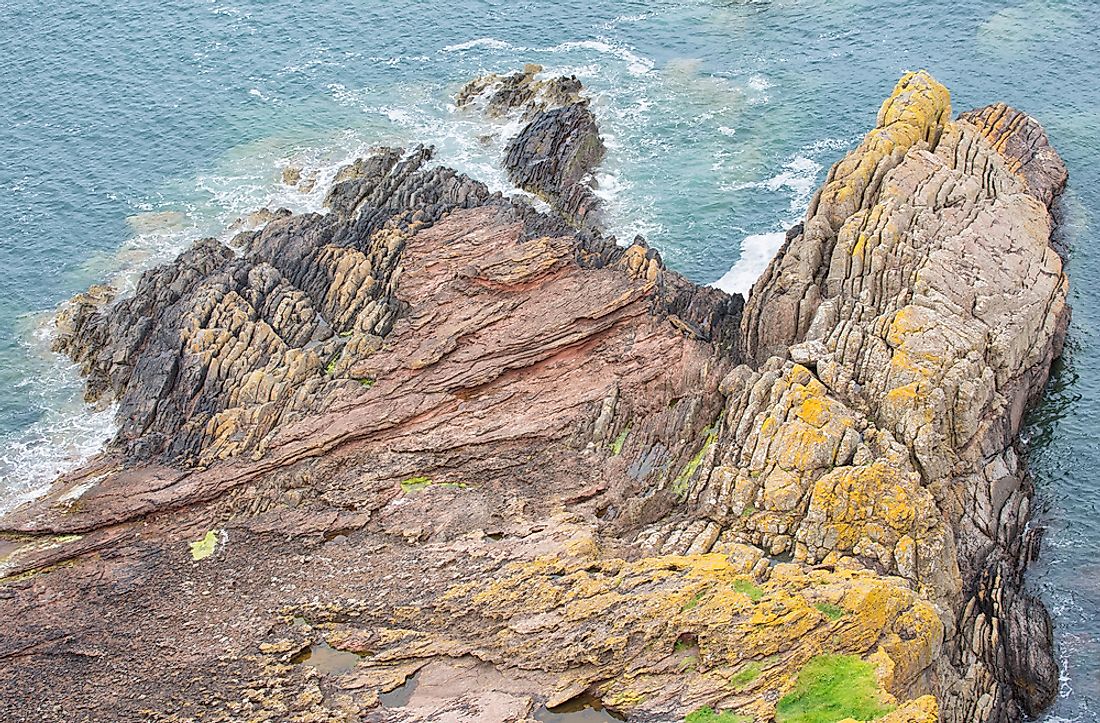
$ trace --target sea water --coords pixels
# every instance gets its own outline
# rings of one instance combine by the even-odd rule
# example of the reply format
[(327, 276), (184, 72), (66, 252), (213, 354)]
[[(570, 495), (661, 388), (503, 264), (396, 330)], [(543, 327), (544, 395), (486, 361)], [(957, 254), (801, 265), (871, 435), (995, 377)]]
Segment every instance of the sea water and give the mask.
[[(1100, 466), (1100, 352), (1094, 219), (1100, 208), (1100, 67), (1100, 4), (1085, 0), (702, 0), (627, 2), (491, 0), (268, 3), (251, 0), (89, 0), (79, 3), (0, 0), (0, 511), (32, 495), (57, 474), (97, 451), (113, 432), (112, 410), (86, 407), (75, 370), (50, 351), (50, 316), (58, 304), (90, 284), (108, 279), (125, 291), (142, 269), (170, 259), (197, 236), (222, 235), (234, 220), (264, 206), (319, 209), (326, 179), (343, 162), (377, 145), (433, 144), (440, 160), (505, 192), (512, 191), (499, 165), (501, 147), (516, 127), (453, 108), (453, 93), (482, 71), (511, 72), (532, 61), (551, 74), (575, 74), (589, 90), (609, 151), (597, 180), (615, 235), (625, 241), (640, 233), (660, 249), (667, 263), (695, 281), (745, 291), (804, 211), (827, 168), (873, 124), (877, 108), (904, 70), (926, 68), (951, 89), (956, 111), (1003, 99), (1040, 119), (1070, 168), (1071, 181), (1060, 208), (1075, 313), (1065, 356), (1027, 430), (1046, 543), (1029, 579), (1053, 611), (1064, 674), (1060, 699), (1047, 720), (1094, 720), (1100, 705), (1100, 526), (1096, 472)], [(281, 170), (293, 164), (321, 176), (312, 194), (280, 184)]]

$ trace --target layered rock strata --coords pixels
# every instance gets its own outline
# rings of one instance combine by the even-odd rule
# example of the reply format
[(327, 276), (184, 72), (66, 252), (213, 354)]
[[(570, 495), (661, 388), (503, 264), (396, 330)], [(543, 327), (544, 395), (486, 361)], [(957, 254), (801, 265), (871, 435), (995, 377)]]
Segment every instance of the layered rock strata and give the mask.
[[(1015, 721), (1047, 703), (1056, 685), (1047, 614), (1022, 588), (1022, 569), (1035, 543), (1027, 529), (1030, 489), (1016, 441), (1023, 413), (1040, 392), (1068, 322), (1065, 277), (1051, 243), (1051, 204), (1066, 174), (1036, 121), (1000, 105), (952, 119), (947, 90), (921, 72), (903, 77), (864, 142), (840, 162), (747, 301), (692, 284), (668, 269), (643, 241), (622, 249), (565, 211), (543, 214), (430, 162), (430, 150), (383, 150), (343, 171), (328, 198), (328, 214), (278, 215), (260, 231), (240, 233), (231, 246), (204, 239), (167, 266), (149, 271), (127, 299), (99, 286), (78, 297), (59, 317), (58, 347), (81, 365), (91, 401), (119, 403), (120, 432), (103, 455), (0, 523), (0, 612), (9, 623), (0, 639), (4, 720), (214, 720), (523, 721), (584, 694), (635, 721), (675, 721), (704, 706), (752, 720), (796, 721), (814, 670), (841, 660), (869, 675), (871, 717), (889, 721)], [(533, 110), (523, 136), (554, 158), (537, 183), (566, 189), (580, 177), (566, 149), (589, 147), (551, 114), (574, 105)], [(511, 98), (535, 81), (530, 71), (512, 80)]]

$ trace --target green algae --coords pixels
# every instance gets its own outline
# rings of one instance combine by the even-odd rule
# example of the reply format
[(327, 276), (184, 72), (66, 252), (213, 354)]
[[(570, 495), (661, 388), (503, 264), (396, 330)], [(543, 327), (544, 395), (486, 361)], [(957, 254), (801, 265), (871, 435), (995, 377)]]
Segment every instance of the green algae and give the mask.
[(630, 426), (625, 427), (613, 441), (611, 448), (612, 456), (617, 456), (621, 453), (626, 440), (628, 437), (631, 430)]
[(894, 709), (882, 701), (874, 666), (854, 655), (820, 655), (811, 659), (799, 672), (794, 689), (779, 701), (776, 711), (776, 723), (831, 723), (848, 718), (864, 721), (878, 719)]
[(432, 479), (426, 476), (413, 476), (401, 481), (400, 484), (402, 491), (406, 493), (415, 493), (423, 491), (433, 484)]
[(694, 456), (690, 459), (681, 472), (672, 483), (671, 492), (682, 500), (686, 497), (690, 487), (690, 482), (706, 456), (717, 440), (717, 431), (707, 427), (704, 431), (706, 437), (702, 446)]
[(76, 561), (71, 559), (54, 564), (28, 570), (18, 574), (0, 578), (0, 584), (9, 584), (23, 581), (39, 575), (75, 565)]
[(744, 689), (758, 678), (762, 672), (763, 666), (760, 662), (752, 661), (748, 663), (730, 678), (730, 686), (737, 690)]
[(705, 595), (705, 591), (701, 591), (697, 593), (683, 605), (682, 612), (688, 611), (696, 607)]
[(52, 564), (27, 570), (16, 575), (4, 576), (6, 571), (18, 565), (17, 560), (27, 555), (57, 548), (68, 543), (81, 540), (84, 536), (77, 534), (62, 535), (43, 538), (26, 535), (7, 534), (0, 536), (0, 584), (18, 582), (60, 568), (67, 567), (75, 563), (75, 559), (68, 559)]
[(471, 485), (464, 482), (436, 482), (429, 477), (425, 476), (414, 476), (401, 481), (400, 485), (403, 492), (409, 494), (422, 492), (431, 487), (447, 489), (458, 489), (462, 490), (471, 489)]
[(754, 602), (759, 601), (763, 595), (763, 590), (748, 579), (737, 579), (732, 584), (732, 588), (737, 592), (746, 595)]

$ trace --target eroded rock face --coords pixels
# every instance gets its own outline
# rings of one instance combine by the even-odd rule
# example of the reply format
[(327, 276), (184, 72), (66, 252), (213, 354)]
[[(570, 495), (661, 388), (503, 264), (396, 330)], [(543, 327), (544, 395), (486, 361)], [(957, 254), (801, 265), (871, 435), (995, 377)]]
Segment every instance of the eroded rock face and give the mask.
[[(947, 91), (924, 73), (903, 78), (864, 143), (835, 166), (801, 228), (794, 231), (748, 300), (698, 287), (667, 269), (643, 240), (621, 249), (562, 205), (543, 215), (430, 162), (430, 150), (382, 150), (339, 174), (326, 215), (280, 215), (228, 247), (209, 239), (143, 277), (134, 296), (118, 300), (103, 286), (78, 297), (59, 319), (58, 348), (81, 363), (91, 400), (119, 401), (121, 432), (104, 455), (2, 521), (0, 612), (10, 622), (0, 642), (5, 668), (0, 705), (4, 720), (218, 720), (519, 721), (586, 692), (635, 721), (673, 721), (704, 705), (770, 721), (807, 664), (829, 654), (870, 662), (888, 722), (1012, 721), (1041, 708), (1057, 688), (1048, 617), (1022, 587), (1030, 490), (1014, 443), (1023, 411), (1039, 392), (1064, 334), (1066, 281), (1050, 242), (1049, 205), (1066, 175), (1036, 122), (1010, 109), (995, 106), (952, 121)], [(598, 131), (585, 105), (538, 108), (514, 144), (524, 178), (558, 200), (596, 167)], [(536, 71), (529, 71), (495, 83), (502, 109), (529, 104)]]

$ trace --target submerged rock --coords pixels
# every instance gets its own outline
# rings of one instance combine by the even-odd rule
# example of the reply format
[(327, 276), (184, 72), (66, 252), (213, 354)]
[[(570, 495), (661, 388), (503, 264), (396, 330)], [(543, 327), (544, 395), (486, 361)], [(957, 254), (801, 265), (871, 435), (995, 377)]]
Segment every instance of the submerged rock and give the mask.
[[(1050, 242), (1049, 204), (1066, 177), (1037, 122), (1001, 106), (951, 119), (947, 90), (923, 73), (904, 77), (864, 142), (833, 168), (801, 227), (795, 228), (748, 300), (692, 284), (668, 269), (642, 238), (624, 249), (601, 237), (566, 199), (603, 156), (594, 120), (583, 103), (538, 110), (509, 152), (509, 170), (556, 203), (544, 215), (430, 161), (431, 149), (382, 149), (342, 171), (328, 196), (329, 214), (285, 215), (238, 237), (239, 252), (208, 239), (142, 278), (134, 295), (117, 300), (103, 287), (77, 297), (59, 319), (58, 348), (80, 363), (92, 400), (119, 402), (120, 433), (102, 456), (0, 522), (0, 535), (19, 544), (0, 561), (4, 719), (224, 720), (425, 720), (521, 721), (581, 695), (636, 721), (670, 721), (707, 708), (761, 720), (783, 719), (799, 700), (827, 700), (814, 676), (858, 673), (860, 694), (887, 722), (1015, 721), (1042, 708), (1057, 688), (1048, 617), (1022, 588), (1031, 492), (1015, 444), (1023, 412), (1039, 393), (1064, 337), (1066, 280)], [(308, 665), (315, 650), (334, 651), (340, 666)], [(499, 104), (514, 104), (532, 81), (520, 78)], [(216, 554), (192, 559), (195, 542), (214, 538)]]

